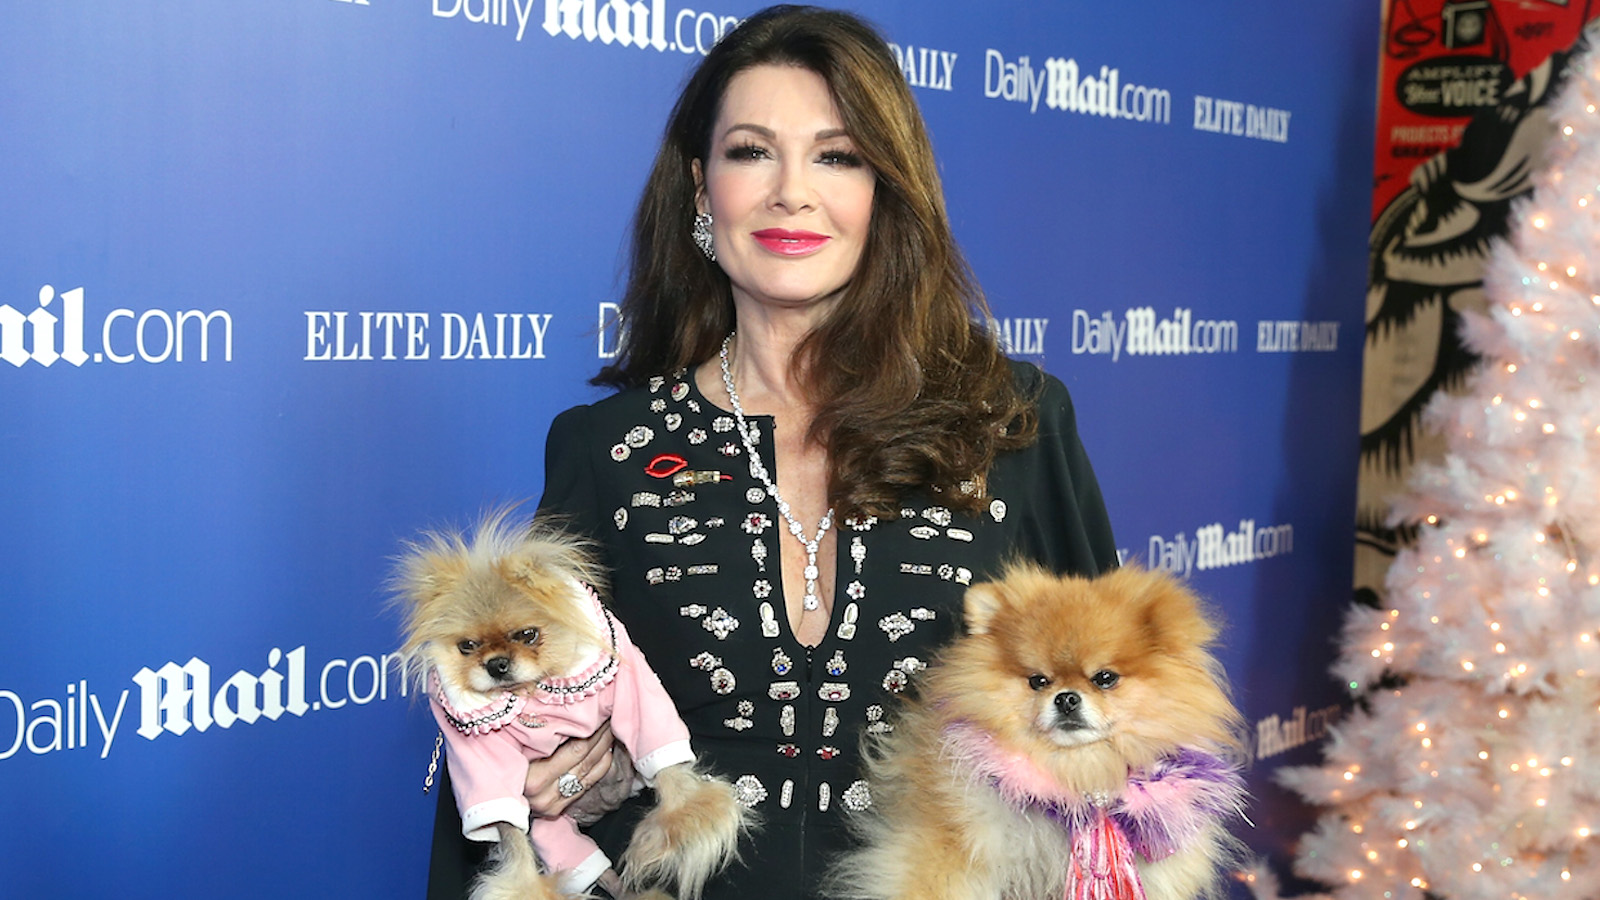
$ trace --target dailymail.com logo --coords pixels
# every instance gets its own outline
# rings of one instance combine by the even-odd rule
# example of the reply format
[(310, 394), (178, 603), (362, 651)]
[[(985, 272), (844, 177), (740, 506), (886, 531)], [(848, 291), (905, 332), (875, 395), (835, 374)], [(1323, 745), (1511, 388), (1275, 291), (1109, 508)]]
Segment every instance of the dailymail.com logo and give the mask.
[[(0, 304), (0, 360), (19, 368), (32, 362), (48, 368), (59, 363), (78, 368), (87, 363), (160, 363), (194, 361), (232, 361), (233, 321), (225, 310), (112, 309), (91, 329), (90, 312), (83, 286), (59, 293), (48, 283), (39, 289), (36, 306), (25, 313), (9, 303)], [(93, 348), (86, 342), (97, 330), (99, 346)]]

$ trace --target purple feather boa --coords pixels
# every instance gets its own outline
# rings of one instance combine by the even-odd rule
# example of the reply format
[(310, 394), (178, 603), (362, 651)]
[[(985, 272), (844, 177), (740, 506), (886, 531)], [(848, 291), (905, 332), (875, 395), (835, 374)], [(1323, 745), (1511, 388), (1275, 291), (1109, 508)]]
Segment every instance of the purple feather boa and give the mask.
[(940, 753), (976, 778), (988, 782), (1013, 808), (1039, 810), (1074, 836), (1097, 824), (1104, 815), (1126, 836), (1132, 849), (1146, 860), (1161, 860), (1189, 846), (1207, 827), (1232, 815), (1241, 815), (1246, 793), (1240, 768), (1215, 754), (1194, 748), (1182, 747), (1145, 770), (1132, 773), (1121, 793), (1113, 797), (1087, 797), (1065, 790), (1023, 754), (1003, 747), (988, 734), (967, 723), (954, 723), (945, 727)]

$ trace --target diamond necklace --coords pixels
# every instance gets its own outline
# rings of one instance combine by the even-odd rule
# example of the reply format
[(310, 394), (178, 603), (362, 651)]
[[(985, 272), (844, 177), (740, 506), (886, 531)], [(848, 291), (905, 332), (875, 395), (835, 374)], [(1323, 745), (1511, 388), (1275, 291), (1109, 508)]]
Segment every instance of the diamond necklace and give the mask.
[(780, 513), (787, 522), (789, 531), (803, 546), (807, 555), (807, 564), (804, 569), (805, 589), (803, 608), (809, 612), (820, 608), (817, 581), (820, 573), (817, 564), (817, 555), (820, 543), (832, 524), (833, 512), (831, 506), (819, 523), (815, 537), (808, 539), (805, 535), (805, 528), (792, 512), (789, 503), (783, 499), (754, 446), (738, 394), (735, 389), (729, 362), (729, 349), (735, 333), (731, 332), (722, 343), (719, 356), (724, 386), (729, 396), (741, 441), (749, 457), (751, 471), (762, 483), (775, 502)]

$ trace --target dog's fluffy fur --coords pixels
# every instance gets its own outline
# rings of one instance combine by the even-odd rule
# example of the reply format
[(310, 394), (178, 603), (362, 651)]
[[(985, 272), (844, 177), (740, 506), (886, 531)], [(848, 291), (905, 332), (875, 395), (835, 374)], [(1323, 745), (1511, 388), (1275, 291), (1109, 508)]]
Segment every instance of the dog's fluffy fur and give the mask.
[[(508, 509), (489, 514), (468, 537), (457, 532), (433, 532), (408, 545), (391, 586), (402, 611), (405, 640), (400, 654), (406, 668), (425, 692), (430, 671), (463, 696), (485, 696), (504, 691), (527, 694), (537, 682), (567, 673), (607, 642), (585, 610), (592, 602), (577, 584), (604, 585), (588, 544), (548, 524), (515, 518)], [(622, 862), (623, 884), (650, 897), (667, 897), (651, 885), (670, 885), (681, 898), (697, 898), (708, 878), (736, 857), (738, 838), (750, 822), (729, 784), (680, 764), (661, 770), (654, 783), (659, 804), (639, 823)], [(562, 897), (556, 873), (543, 874), (525, 832), (502, 821), (490, 869), (473, 884), (473, 900), (555, 900)]]
[[(1017, 565), (997, 581), (973, 586), (965, 596), (966, 632), (923, 674), (917, 699), (907, 701), (891, 733), (867, 743), (873, 809), (853, 820), (861, 844), (830, 871), (829, 894), (855, 900), (1058, 899), (1063, 893), (1072, 840), (1059, 819), (1011, 801), (951, 751), (951, 728), (968, 729), (1051, 780), (1065, 795), (1114, 799), (1123, 793), (1131, 777), (1186, 747), (1237, 761), (1242, 727), (1217, 661), (1208, 652), (1219, 631), (1194, 597), (1169, 576), (1124, 568), (1094, 580), (1058, 577), (1032, 566)], [(1211, 820), (1176, 854), (1157, 861), (1134, 860), (1149, 900), (1180, 900), (1221, 894), (1220, 875), (1238, 846), (1219, 821)]]

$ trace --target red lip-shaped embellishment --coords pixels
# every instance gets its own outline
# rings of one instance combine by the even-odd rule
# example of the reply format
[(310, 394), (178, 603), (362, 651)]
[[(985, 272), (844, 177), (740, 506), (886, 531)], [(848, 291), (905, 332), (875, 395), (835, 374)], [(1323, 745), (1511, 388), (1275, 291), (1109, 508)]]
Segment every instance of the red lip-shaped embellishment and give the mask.
[(659, 478), (667, 478), (687, 467), (688, 463), (686, 459), (675, 454), (662, 454), (655, 457), (645, 468), (646, 474)]

